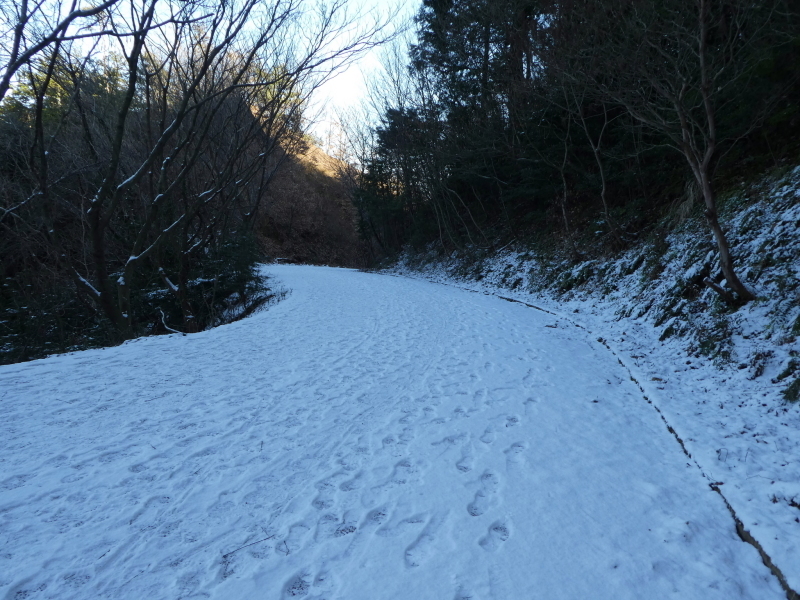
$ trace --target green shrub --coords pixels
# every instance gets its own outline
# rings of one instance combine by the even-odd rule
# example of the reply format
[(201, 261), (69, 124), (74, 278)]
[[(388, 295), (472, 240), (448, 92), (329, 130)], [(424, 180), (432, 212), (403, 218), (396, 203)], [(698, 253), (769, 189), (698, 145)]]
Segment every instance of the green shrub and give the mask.
[(785, 400), (791, 402), (795, 402), (800, 400), (800, 378), (793, 381), (787, 388), (783, 390), (782, 394)]

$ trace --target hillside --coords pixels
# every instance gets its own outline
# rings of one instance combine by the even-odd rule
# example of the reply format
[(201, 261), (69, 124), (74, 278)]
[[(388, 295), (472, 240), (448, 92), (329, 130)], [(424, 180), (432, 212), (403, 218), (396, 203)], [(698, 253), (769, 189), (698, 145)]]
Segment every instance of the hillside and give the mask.
[(621, 253), (601, 254), (590, 248), (577, 260), (569, 248), (512, 243), (499, 251), (473, 249), (442, 255), (434, 246), (426, 253), (406, 253), (393, 270), (405, 273), (418, 273), (435, 279), (491, 288), (568, 307), (575, 303), (601, 310), (615, 323), (637, 323), (648, 328), (659, 345), (667, 344), (683, 355), (715, 364), (718, 368), (744, 371), (751, 380), (771, 381), (770, 391), (789, 400), (800, 399), (800, 366), (797, 339), (800, 334), (800, 167), (782, 170), (728, 194), (723, 203), (722, 215), (739, 269), (758, 299), (745, 305), (725, 303), (719, 295), (702, 282), (706, 279), (719, 283), (723, 281), (718, 254), (698, 206), (682, 216), (670, 215), (645, 239)]
[(329, 156), (317, 146), (309, 145), (295, 156), (287, 156), (271, 181), (259, 223), (256, 228), (258, 238), (267, 256), (281, 261), (334, 266), (361, 267), (366, 265), (365, 249), (358, 235), (356, 212), (351, 200), (351, 184), (348, 177), (348, 166)]

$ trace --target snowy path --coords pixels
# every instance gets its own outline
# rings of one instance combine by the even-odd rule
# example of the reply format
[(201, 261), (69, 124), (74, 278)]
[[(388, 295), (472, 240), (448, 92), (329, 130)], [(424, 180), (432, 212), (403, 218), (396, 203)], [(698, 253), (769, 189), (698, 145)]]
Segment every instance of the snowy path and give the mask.
[(753, 548), (740, 541), (721, 498), (711, 490), (614, 357), (580, 330), (521, 305), (420, 281), (325, 268), (278, 266), (269, 269), (293, 291), (285, 301), (250, 319), (201, 334), (144, 339), (113, 349), (83, 352), (0, 369), (0, 598), (227, 599), (559, 599), (778, 599), (786, 597)]

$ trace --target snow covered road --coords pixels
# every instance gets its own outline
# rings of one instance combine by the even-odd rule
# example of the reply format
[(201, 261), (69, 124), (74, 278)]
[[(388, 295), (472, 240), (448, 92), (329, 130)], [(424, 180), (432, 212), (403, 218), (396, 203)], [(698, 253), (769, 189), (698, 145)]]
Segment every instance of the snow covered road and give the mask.
[(421, 281), (336, 269), (272, 265), (268, 270), (293, 291), (285, 301), (249, 319), (200, 334), (141, 339), (116, 348), (84, 352), (0, 368), (0, 598), (227, 599), (570, 599), (780, 599), (786, 596), (753, 547), (741, 541), (722, 499), (714, 493), (615, 358), (578, 328), (526, 306)]

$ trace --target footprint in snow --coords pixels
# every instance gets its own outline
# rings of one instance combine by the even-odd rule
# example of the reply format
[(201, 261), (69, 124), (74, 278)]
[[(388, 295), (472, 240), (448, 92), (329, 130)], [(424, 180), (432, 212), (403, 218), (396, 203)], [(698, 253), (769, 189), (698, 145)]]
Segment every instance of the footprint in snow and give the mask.
[(108, 453), (101, 454), (98, 460), (101, 463), (106, 464), (117, 460), (124, 457), (128, 456), (128, 454), (121, 452), (106, 452)]
[(421, 525), (425, 523), (425, 514), (417, 514), (399, 521), (393, 524), (388, 524), (380, 528), (376, 531), (376, 535), (383, 537), (396, 537), (411, 529)]
[(382, 452), (386, 452), (395, 457), (399, 457), (403, 455), (405, 451), (404, 446), (408, 445), (413, 438), (413, 433), (410, 428), (406, 427), (398, 434), (394, 433), (387, 436), (382, 440)]
[(312, 502), (312, 506), (318, 510), (325, 510), (329, 509), (334, 506), (335, 503), (334, 498), (329, 495), (323, 494), (319, 494)]
[(327, 569), (323, 568), (318, 572), (313, 581), (313, 591), (329, 592), (333, 592), (336, 586), (336, 582), (332, 574)]
[[(528, 369), (526, 375), (522, 378), (522, 382), (527, 385), (529, 385), (533, 383), (535, 378), (535, 371), (532, 369)], [(537, 358), (531, 360), (538, 360), (538, 356)]]
[(507, 470), (511, 473), (520, 473), (524, 468), (526, 460), (525, 460), (524, 454), (529, 445), (525, 442), (516, 442), (503, 452), (506, 454)]
[(336, 463), (345, 471), (350, 472), (354, 471), (360, 467), (363, 461), (361, 456), (349, 454), (343, 454), (337, 457)]
[(359, 471), (353, 478), (349, 480), (342, 483), (339, 487), (340, 490), (347, 492), (357, 490), (363, 487), (363, 475), (364, 477), (363, 471)]
[(453, 600), (479, 600), (477, 595), (470, 590), (460, 586), (456, 593)]
[(530, 397), (524, 401), (525, 414), (527, 415), (531, 413), (535, 408), (537, 404), (539, 404), (540, 400), (536, 398)]
[(288, 534), (286, 538), (275, 546), (276, 553), (287, 556), (300, 550), (307, 535), (310, 530), (310, 526), (304, 522), (300, 522), (291, 526)]
[(480, 441), (487, 445), (491, 445), (496, 439), (497, 435), (494, 427), (490, 425), (491, 426), (487, 427), (484, 433), (480, 438)]
[(479, 516), (485, 513), (488, 508), (495, 502), (495, 498), (500, 484), (499, 477), (491, 471), (487, 470), (481, 475), (480, 482), (481, 487), (475, 495), (474, 499), (467, 507), (468, 513), (472, 516)]
[(435, 537), (424, 531), (412, 545), (408, 547), (405, 553), (405, 562), (407, 567), (417, 567), (423, 564), (433, 554)]
[(312, 506), (318, 510), (326, 510), (331, 508), (335, 502), (335, 495), (338, 488), (335, 481), (345, 473), (337, 473), (317, 482), (314, 487), (320, 492), (312, 502)]
[(462, 457), (456, 464), (456, 468), (460, 471), (464, 473), (471, 471), (474, 467), (475, 458), (474, 455), (474, 449), (471, 443), (467, 443), (462, 448)]
[[(74, 483), (83, 479), (87, 476), (87, 473), (76, 473), (65, 476), (59, 481), (65, 484)], [(0, 489), (13, 489), (16, 487), (20, 487), (20, 485), (24, 485), (24, 483), (20, 483), (19, 485), (16, 485), (16, 482), (13, 482), (9, 485), (14, 487), (0, 487)], [(11, 478), (13, 480), (17, 478)]]
[(358, 444), (355, 449), (356, 455), (363, 456), (371, 454), (371, 444), (369, 438), (362, 436), (359, 440)]
[(455, 445), (467, 438), (467, 433), (460, 433), (448, 436), (440, 440), (431, 443), (432, 446), (444, 446), (445, 451), (450, 447)]
[(506, 521), (498, 520), (493, 523), (489, 528), (486, 536), (485, 536), (479, 540), (479, 545), (485, 550), (489, 552), (495, 552), (501, 548), (504, 542), (508, 540), (510, 536), (510, 526)]
[(416, 540), (406, 549), (405, 556), (405, 560), (406, 566), (410, 568), (420, 566), (426, 562), (435, 552), (435, 544), (437, 540), (437, 534), (444, 521), (444, 517), (440, 516), (434, 516), (428, 522), (424, 529)]
[(362, 505), (367, 506), (371, 505), (380, 500), (385, 493), (392, 489), (410, 482), (417, 483), (420, 479), (420, 468), (423, 463), (420, 461), (413, 462), (408, 458), (402, 458), (394, 467), (389, 477), (382, 483), (364, 490), (361, 496)]
[(295, 575), (284, 585), (283, 598), (293, 598), (304, 597), (308, 595), (311, 589), (313, 581), (312, 575), (307, 571), (301, 571)]
[[(32, 479), (35, 476), (26, 474), (24, 475), (17, 475), (9, 478), (0, 483), (0, 489), (9, 491), (20, 487), (24, 486), (28, 480)], [(71, 482), (64, 481), (68, 478), (66, 477), (62, 479), (62, 483), (66, 482), (67, 483)]]
[(399, 419), (399, 423), (405, 425), (409, 424), (419, 418), (419, 410), (416, 408), (412, 408), (408, 409), (403, 409), (404, 416)]
[(362, 529), (376, 528), (385, 522), (388, 516), (388, 507), (383, 506), (372, 510), (368, 513), (362, 525)]
[(317, 528), (315, 536), (316, 541), (320, 541), (334, 537), (334, 535), (341, 522), (338, 516), (330, 513), (326, 513), (320, 518), (317, 524)]
[(421, 466), (423, 465), (422, 461), (413, 462), (408, 458), (404, 458), (396, 463), (389, 477), (384, 483), (372, 488), (372, 492), (379, 492), (399, 485), (403, 485), (409, 482), (418, 481), (420, 477)]
[(350, 513), (346, 513), (344, 517), (335, 530), (333, 536), (337, 538), (343, 537), (351, 534), (358, 530), (357, 519)]

